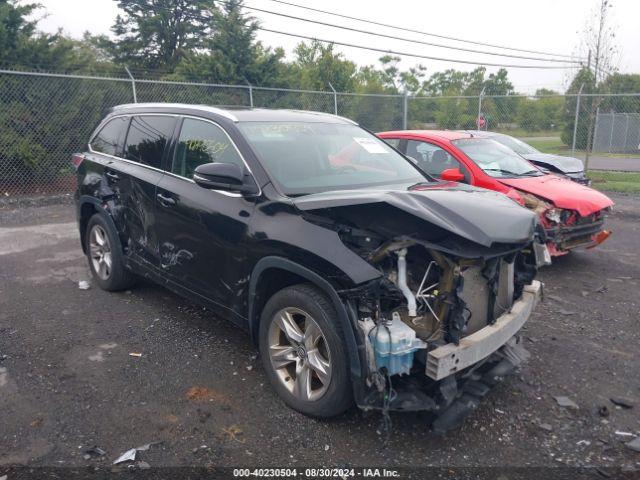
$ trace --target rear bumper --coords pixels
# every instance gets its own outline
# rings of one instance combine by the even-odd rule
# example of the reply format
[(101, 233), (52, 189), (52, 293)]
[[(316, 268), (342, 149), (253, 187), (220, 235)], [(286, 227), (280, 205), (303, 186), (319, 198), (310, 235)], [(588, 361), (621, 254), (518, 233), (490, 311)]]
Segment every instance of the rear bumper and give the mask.
[(530, 316), (534, 308), (539, 301), (542, 293), (542, 284), (538, 281), (533, 281), (531, 285), (525, 286), (522, 297), (514, 303), (510, 311), (500, 316), (494, 324), (487, 326), (468, 336), (461, 339), (459, 345), (451, 343), (435, 349), (427, 354), (426, 375), (433, 380), (440, 380), (475, 364), (489, 356), (503, 346), (519, 331)]

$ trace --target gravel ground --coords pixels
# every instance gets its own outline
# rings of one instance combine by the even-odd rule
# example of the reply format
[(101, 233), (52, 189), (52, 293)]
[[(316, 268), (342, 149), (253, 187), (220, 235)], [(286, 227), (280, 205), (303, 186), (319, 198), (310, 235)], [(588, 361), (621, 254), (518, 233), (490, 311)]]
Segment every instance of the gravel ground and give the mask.
[[(272, 392), (247, 334), (158, 286), (144, 283), (123, 294), (78, 289), (78, 281), (90, 279), (78, 242), (72, 207), (67, 204), (0, 208), (0, 359), (0, 478), (3, 465), (24, 464), (31, 466), (107, 466), (129, 448), (160, 441), (138, 455), (152, 466), (232, 466), (352, 465), (489, 467), (496, 466), (617, 466), (629, 470), (640, 469), (640, 455), (623, 444), (640, 434), (640, 327), (638, 323), (640, 275), (640, 197), (614, 196), (619, 208), (608, 221), (615, 234), (597, 250), (573, 253), (540, 272), (539, 278), (545, 282), (545, 302), (538, 307), (524, 333), (531, 358), (519, 373), (495, 389), (462, 427), (440, 438), (429, 431), (424, 416), (413, 414), (392, 414), (393, 431), (386, 447), (377, 433), (380, 416), (353, 410), (329, 422), (309, 419), (287, 408)], [(84, 451), (97, 444), (107, 454), (85, 458)], [(554, 396), (568, 396), (577, 407), (560, 407)], [(633, 408), (617, 407), (610, 398), (624, 398)]]

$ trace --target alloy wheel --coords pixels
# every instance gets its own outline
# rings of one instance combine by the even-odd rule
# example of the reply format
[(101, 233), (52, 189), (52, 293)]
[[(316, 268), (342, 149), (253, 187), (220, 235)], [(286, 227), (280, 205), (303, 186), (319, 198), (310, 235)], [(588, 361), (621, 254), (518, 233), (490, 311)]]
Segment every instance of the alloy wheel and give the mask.
[(101, 225), (96, 224), (91, 229), (89, 236), (89, 248), (90, 260), (94, 271), (101, 280), (108, 280), (111, 274), (112, 266), (112, 256), (110, 243), (107, 233)]
[(302, 401), (315, 401), (322, 397), (326, 392), (330, 384), (332, 372), (329, 351), (325, 337), (315, 320), (307, 313), (297, 308), (289, 307), (281, 310), (276, 313), (269, 327), (268, 335), (270, 360), (278, 378), (291, 394)]

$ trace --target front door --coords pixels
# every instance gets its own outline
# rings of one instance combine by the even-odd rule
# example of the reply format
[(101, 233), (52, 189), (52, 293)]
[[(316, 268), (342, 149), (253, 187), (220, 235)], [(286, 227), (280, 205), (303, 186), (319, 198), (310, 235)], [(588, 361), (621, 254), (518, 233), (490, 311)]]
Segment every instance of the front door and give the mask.
[(460, 162), (444, 149), (439, 146), (426, 141), (408, 140), (406, 143), (406, 155), (416, 161), (417, 166), (426, 173), (435, 178), (440, 178), (441, 173), (445, 170), (454, 168), (459, 169), (464, 176), (466, 184), (471, 182), (471, 176), (469, 170)]
[(249, 272), (246, 260), (246, 237), (254, 206), (253, 202), (239, 194), (206, 189), (195, 184), (192, 179), (195, 168), (201, 164), (215, 162), (234, 163), (246, 168), (240, 153), (222, 128), (210, 121), (186, 117), (182, 123), (171, 161), (167, 162), (167, 172), (158, 185), (156, 227), (159, 242), (161, 270), (174, 281), (229, 311), (242, 312), (243, 290), (247, 288)]

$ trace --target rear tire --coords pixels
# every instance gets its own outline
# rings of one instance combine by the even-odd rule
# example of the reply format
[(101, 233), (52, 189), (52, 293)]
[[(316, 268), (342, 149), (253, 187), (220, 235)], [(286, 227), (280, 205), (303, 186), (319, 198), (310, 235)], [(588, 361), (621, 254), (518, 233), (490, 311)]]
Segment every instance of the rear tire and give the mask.
[(108, 291), (117, 291), (126, 289), (133, 285), (135, 278), (132, 272), (125, 267), (120, 240), (116, 232), (101, 214), (94, 214), (88, 221), (85, 239), (85, 248), (90, 269), (94, 280), (101, 289)]
[(327, 297), (313, 285), (301, 284), (284, 288), (271, 297), (262, 311), (259, 334), (260, 353), (265, 370), (274, 389), (287, 405), (303, 414), (315, 417), (331, 417), (341, 414), (353, 404), (351, 379), (349, 373), (349, 361), (342, 333), (335, 309)]

